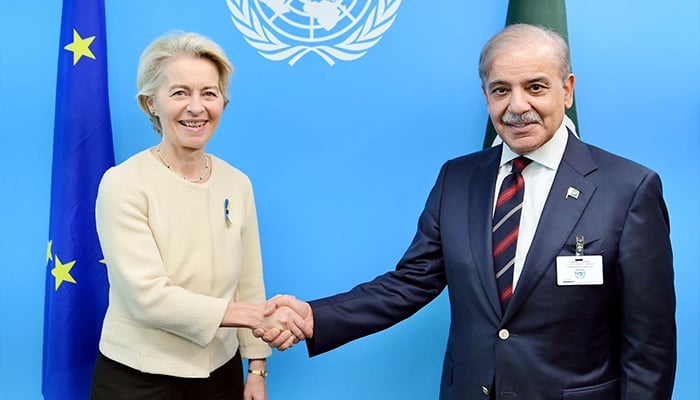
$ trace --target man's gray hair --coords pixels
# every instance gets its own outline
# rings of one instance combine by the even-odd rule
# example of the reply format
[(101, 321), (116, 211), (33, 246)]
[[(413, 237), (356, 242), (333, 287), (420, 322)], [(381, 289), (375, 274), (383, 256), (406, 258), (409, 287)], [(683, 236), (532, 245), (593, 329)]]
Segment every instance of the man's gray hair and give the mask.
[(561, 35), (554, 31), (540, 26), (525, 24), (514, 24), (506, 27), (488, 41), (482, 49), (479, 62), (479, 73), (482, 85), (486, 85), (487, 78), (492, 66), (493, 60), (500, 53), (520, 47), (531, 46), (537, 44), (546, 44), (549, 40), (553, 45), (554, 52), (558, 65), (562, 82), (572, 73), (569, 47), (566, 41)]

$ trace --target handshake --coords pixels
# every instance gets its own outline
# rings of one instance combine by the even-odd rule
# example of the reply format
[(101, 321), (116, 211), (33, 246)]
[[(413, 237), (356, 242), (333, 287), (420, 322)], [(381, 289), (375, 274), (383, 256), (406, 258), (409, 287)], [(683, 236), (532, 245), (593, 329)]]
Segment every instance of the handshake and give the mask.
[(252, 328), (254, 336), (261, 338), (271, 346), (281, 351), (288, 349), (299, 342), (312, 337), (314, 326), (312, 310), (309, 304), (297, 299), (293, 296), (289, 295), (277, 295), (268, 300), (264, 306), (263, 317), (260, 324)]

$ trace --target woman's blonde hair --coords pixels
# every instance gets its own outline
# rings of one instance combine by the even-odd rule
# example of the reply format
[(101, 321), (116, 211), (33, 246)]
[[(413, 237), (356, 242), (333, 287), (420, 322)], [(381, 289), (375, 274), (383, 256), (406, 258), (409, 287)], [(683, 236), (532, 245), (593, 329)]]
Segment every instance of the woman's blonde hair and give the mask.
[(156, 39), (148, 45), (141, 55), (137, 72), (137, 99), (140, 107), (149, 117), (154, 129), (161, 136), (162, 130), (160, 119), (151, 113), (147, 101), (156, 94), (164, 78), (163, 71), (165, 66), (171, 61), (179, 57), (188, 56), (206, 59), (213, 62), (219, 72), (219, 89), (222, 94), (225, 107), (229, 101), (229, 88), (230, 80), (234, 70), (233, 66), (220, 46), (212, 40), (197, 33), (189, 32), (175, 32)]

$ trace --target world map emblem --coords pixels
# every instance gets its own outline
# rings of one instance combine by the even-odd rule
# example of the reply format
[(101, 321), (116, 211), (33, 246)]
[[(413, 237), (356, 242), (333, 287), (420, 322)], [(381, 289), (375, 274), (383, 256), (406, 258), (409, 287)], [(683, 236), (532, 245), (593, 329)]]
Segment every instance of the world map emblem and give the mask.
[(394, 22), (402, 0), (227, 0), (233, 23), (249, 44), (257, 50), (259, 54), (272, 61), (287, 61), (292, 66), (307, 54), (316, 54), (332, 66), (337, 60), (350, 61), (358, 59), (366, 54), (368, 50), (379, 42), (384, 34)]

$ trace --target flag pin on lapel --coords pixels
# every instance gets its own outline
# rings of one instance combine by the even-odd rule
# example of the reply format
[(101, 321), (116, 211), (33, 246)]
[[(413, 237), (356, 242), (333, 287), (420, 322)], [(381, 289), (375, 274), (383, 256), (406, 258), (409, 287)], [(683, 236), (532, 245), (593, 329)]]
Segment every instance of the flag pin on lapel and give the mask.
[(576, 199), (578, 199), (580, 192), (579, 190), (573, 187), (569, 187), (567, 191), (565, 199), (571, 198)]
[(228, 198), (226, 198), (224, 202), (224, 210), (225, 218), (227, 225), (230, 225), (231, 224), (230, 213), (230, 202)]

